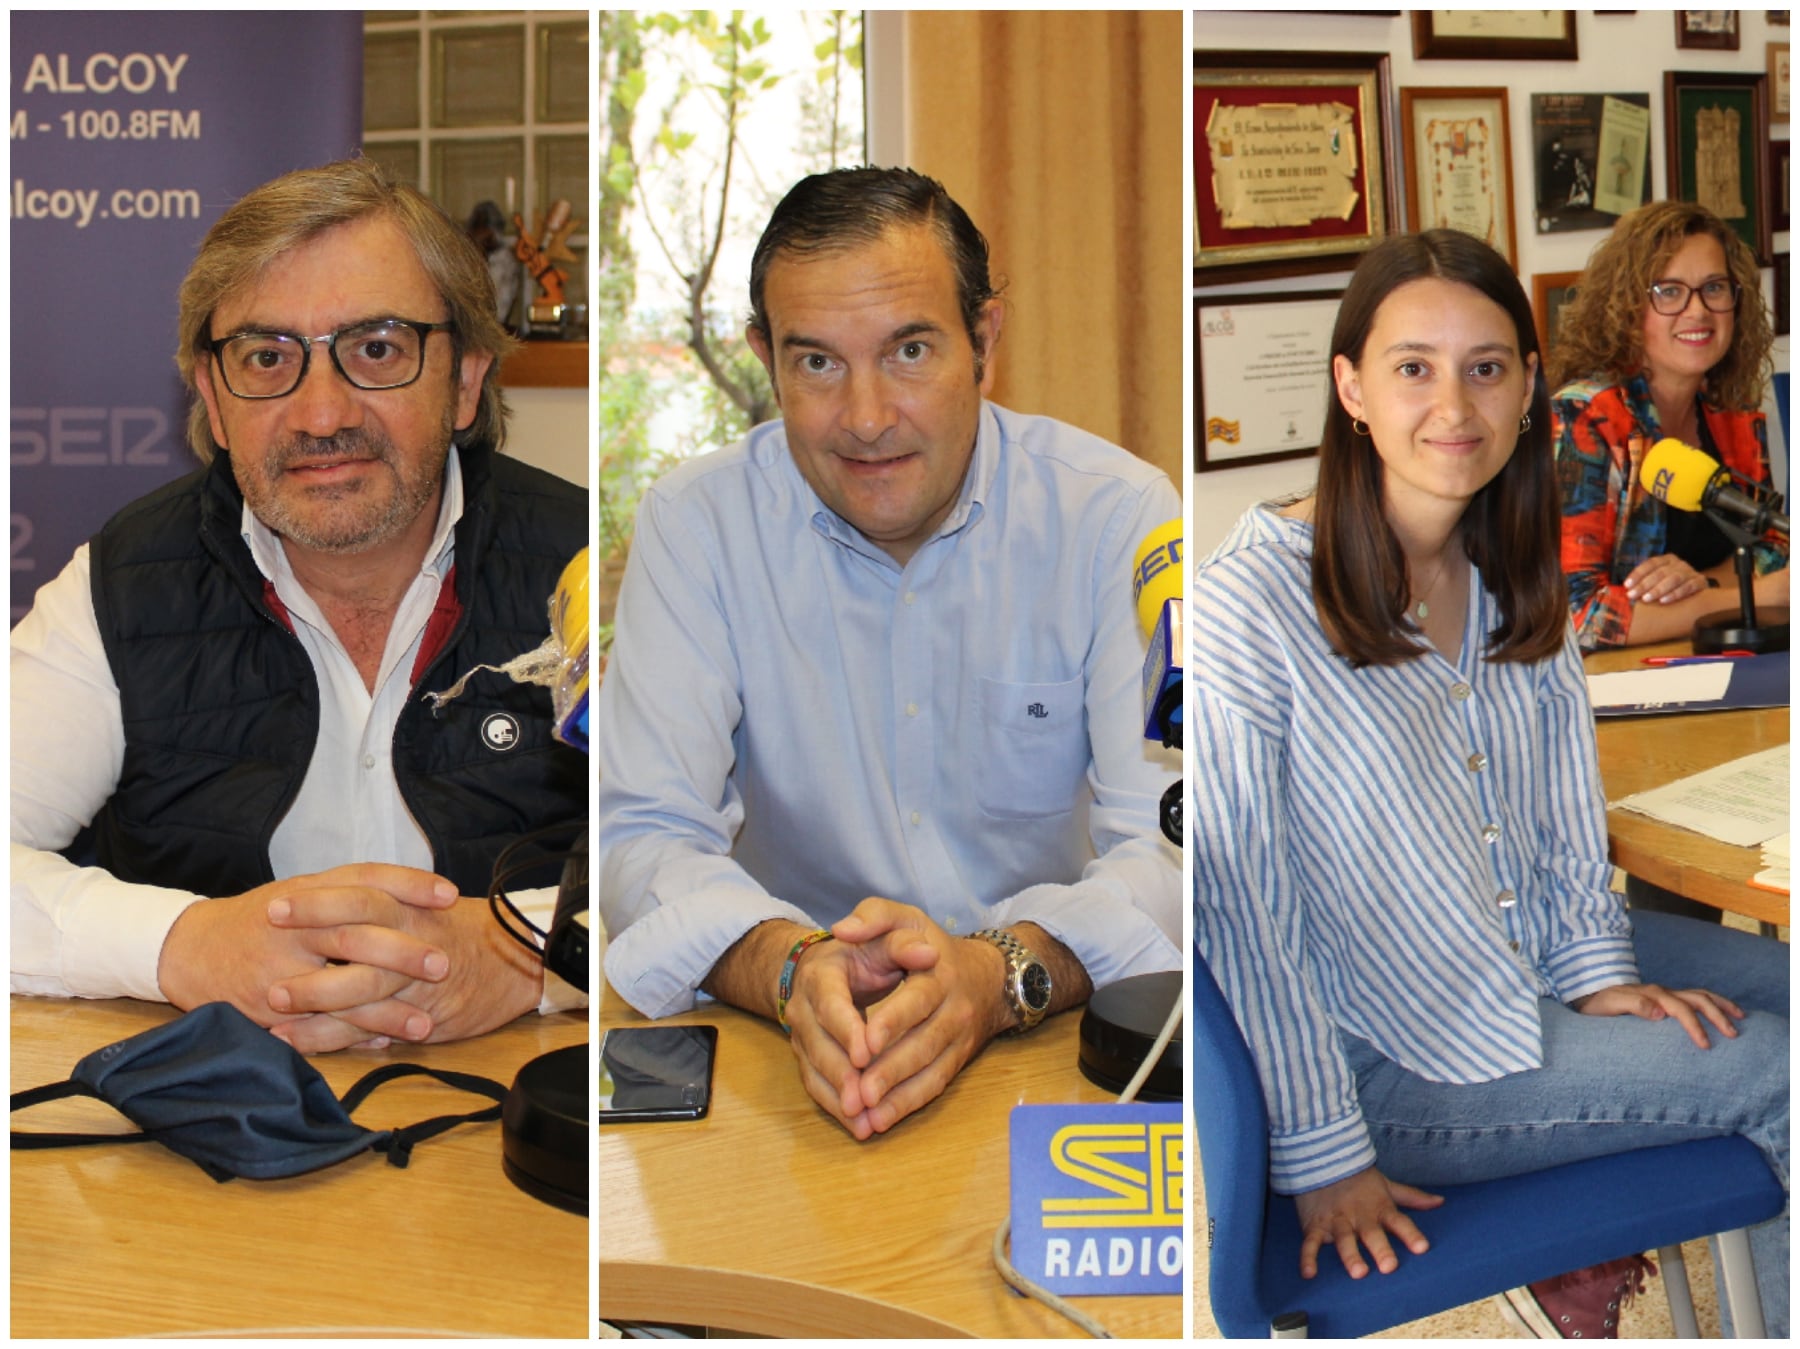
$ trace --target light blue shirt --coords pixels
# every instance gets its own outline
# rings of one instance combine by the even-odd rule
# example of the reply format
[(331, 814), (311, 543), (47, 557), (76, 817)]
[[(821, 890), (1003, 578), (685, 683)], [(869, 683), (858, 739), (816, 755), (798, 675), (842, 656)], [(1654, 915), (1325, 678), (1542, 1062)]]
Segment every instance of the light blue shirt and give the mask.
[(1332, 650), (1317, 620), (1310, 584), (1312, 526), (1257, 507), (1195, 572), (1192, 632), (1196, 940), (1236, 1014), (1258, 1066), (1271, 1118), (1271, 1182), (1279, 1192), (1299, 1193), (1345, 1178), (1375, 1161), (1337, 1033), (1341, 1027), (1426, 1080), (1473, 1084), (1542, 1065), (1540, 998), (1566, 1001), (1638, 977), (1627, 916), (1608, 886), (1610, 874), (1591, 711), (1572, 632), (1558, 656), (1536, 664), (1494, 663), (1482, 657), (1499, 610), (1473, 567), (1460, 655), (1454, 664), (1434, 650), (1403, 665), (1354, 668)]
[(738, 444), (675, 469), (645, 494), (619, 601), (615, 645), (597, 702), (599, 909), (611, 937), (604, 963), (612, 987), (646, 1016), (687, 1011), (714, 963), (747, 930), (770, 918), (828, 927), (871, 894), (921, 907), (954, 936), (1029, 919), (1070, 948), (1097, 987), (1131, 974), (1180, 967), (1180, 860), (1158, 828), (1159, 797), (1180, 771), (1174, 755), (1144, 741), (1140, 679), (1146, 646), (1130, 591), (1133, 554), (1144, 535), (1182, 510), (1167, 476), (1118, 448), (1065, 425), (984, 404), (970, 469), (950, 515), (903, 567), (826, 507), (794, 467), (781, 422), (766, 423)]

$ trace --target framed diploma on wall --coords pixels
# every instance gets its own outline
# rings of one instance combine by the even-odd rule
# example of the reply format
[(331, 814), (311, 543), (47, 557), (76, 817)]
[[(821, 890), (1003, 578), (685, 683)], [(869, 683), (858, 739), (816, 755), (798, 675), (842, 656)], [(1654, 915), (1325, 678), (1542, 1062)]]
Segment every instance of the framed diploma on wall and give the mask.
[(1507, 90), (1496, 88), (1413, 88), (1400, 91), (1407, 191), (1407, 230), (1453, 228), (1484, 241), (1517, 269)]
[(1412, 12), (1415, 59), (1467, 59), (1491, 61), (1531, 59), (1578, 60), (1578, 43), (1575, 12), (1562, 10), (1421, 10)]
[(1318, 450), (1331, 391), (1329, 342), (1341, 293), (1321, 291), (1194, 298), (1195, 348), (1196, 472), (1311, 456)]
[(1390, 64), (1386, 53), (1195, 51), (1193, 61), (1195, 241), (1194, 284), (1351, 268), (1358, 255), (1395, 228), (1392, 216), (1397, 195), (1397, 168), (1386, 110), (1391, 104)]
[(1773, 265), (1768, 151), (1769, 137), (1766, 95), (1767, 73), (1683, 72), (1665, 72), (1665, 116), (1670, 199), (1702, 203), (1733, 228), (1751, 249), (1760, 266)]

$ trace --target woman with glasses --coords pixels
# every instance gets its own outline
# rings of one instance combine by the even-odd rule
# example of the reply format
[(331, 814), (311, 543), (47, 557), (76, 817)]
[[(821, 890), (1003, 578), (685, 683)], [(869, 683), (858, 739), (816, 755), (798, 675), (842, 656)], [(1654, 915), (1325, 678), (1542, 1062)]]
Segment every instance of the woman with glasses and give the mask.
[[(1761, 410), (1773, 337), (1753, 255), (1730, 227), (1702, 205), (1670, 201), (1649, 204), (1622, 217), (1591, 258), (1552, 338), (1549, 366), (1554, 434), (1562, 501), (1561, 555), (1578, 642), (1585, 651), (1686, 637), (1699, 617), (1735, 606), (1734, 546), (1704, 514), (1669, 509), (1645, 490), (1639, 479), (1644, 457), (1665, 436), (1698, 448), (1756, 485), (1770, 480), (1765, 420)], [(1754, 546), (1757, 603), (1788, 604), (1787, 543), (1771, 535)]]

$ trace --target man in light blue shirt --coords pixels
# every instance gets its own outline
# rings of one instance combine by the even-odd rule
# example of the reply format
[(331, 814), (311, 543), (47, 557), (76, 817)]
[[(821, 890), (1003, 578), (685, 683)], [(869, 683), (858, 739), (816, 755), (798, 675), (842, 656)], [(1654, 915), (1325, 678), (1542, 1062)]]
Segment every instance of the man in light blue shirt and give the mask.
[(618, 609), (615, 648), (598, 700), (600, 914), (612, 937), (605, 970), (618, 994), (650, 1017), (691, 1009), (700, 991), (787, 1026), (807, 1092), (860, 1140), (883, 1131), (936, 1096), (994, 1034), (1027, 1029), (1121, 976), (1180, 967), (1179, 861), (1157, 828), (1157, 801), (1179, 763), (1143, 739), (1139, 684), (1145, 649), (1129, 582), (1137, 542), (1182, 508), (1165, 474), (1078, 429), (987, 404), (1004, 312), (988, 281), (986, 241), (938, 184), (911, 171), (862, 169), (808, 177), (776, 209), (752, 260), (750, 343), (770, 374), (783, 419), (666, 476), (644, 498)]

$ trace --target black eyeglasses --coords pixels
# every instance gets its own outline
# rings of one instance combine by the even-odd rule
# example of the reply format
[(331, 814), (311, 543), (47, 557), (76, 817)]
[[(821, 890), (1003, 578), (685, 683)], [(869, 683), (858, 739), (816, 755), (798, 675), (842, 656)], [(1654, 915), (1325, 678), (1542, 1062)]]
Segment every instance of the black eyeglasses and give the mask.
[(1654, 311), (1665, 316), (1679, 315), (1686, 310), (1691, 295), (1697, 290), (1706, 309), (1715, 312), (1728, 312), (1736, 307), (1740, 288), (1736, 283), (1725, 279), (1712, 279), (1696, 288), (1680, 281), (1661, 281), (1650, 286), (1648, 291)]
[(337, 370), (350, 385), (363, 390), (395, 389), (414, 383), (422, 372), (427, 339), (431, 333), (454, 330), (453, 322), (427, 323), (395, 318), (383, 318), (357, 323), (332, 333), (311, 337), (272, 331), (246, 331), (207, 341), (228, 391), (240, 399), (273, 399), (291, 394), (305, 378), (314, 344), (325, 345)]

